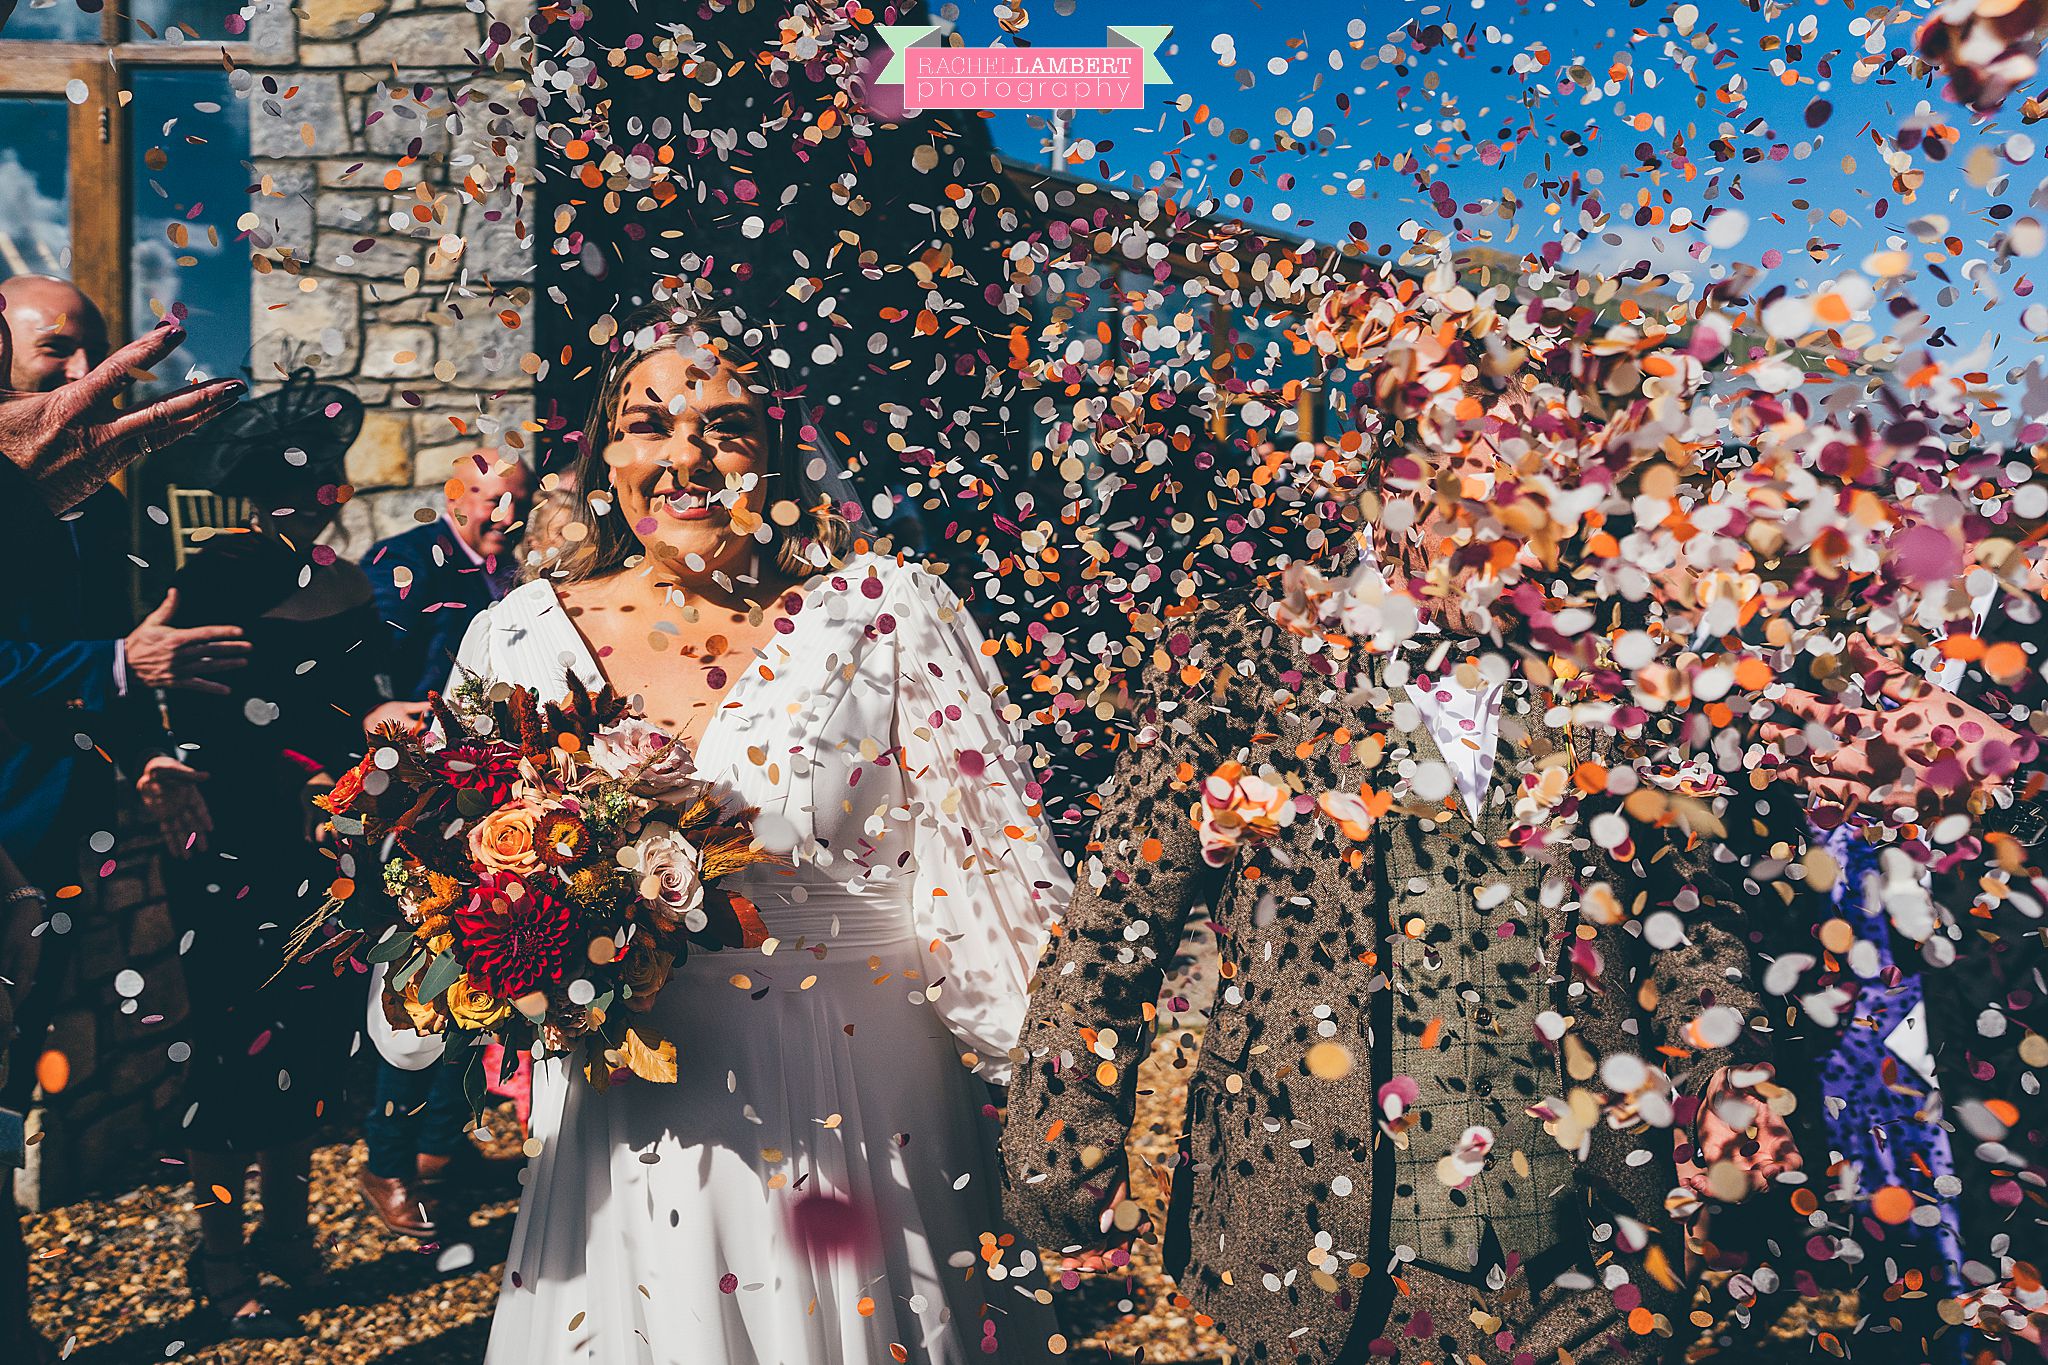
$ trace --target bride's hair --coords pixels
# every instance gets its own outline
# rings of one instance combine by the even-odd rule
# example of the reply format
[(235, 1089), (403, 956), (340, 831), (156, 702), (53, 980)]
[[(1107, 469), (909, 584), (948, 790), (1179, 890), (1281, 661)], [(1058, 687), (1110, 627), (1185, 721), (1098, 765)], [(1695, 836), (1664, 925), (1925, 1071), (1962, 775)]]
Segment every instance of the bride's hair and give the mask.
[[(789, 395), (774, 365), (732, 337), (713, 335), (716, 314), (696, 313), (667, 302), (645, 308), (628, 317), (606, 365), (585, 427), (574, 471), (575, 486), (587, 509), (593, 496), (610, 498), (611, 481), (604, 455), (632, 373), (647, 357), (664, 350), (693, 354), (707, 342), (744, 379), (754, 398), (763, 404), (767, 434), (771, 503), (786, 499), (800, 508), (797, 523), (786, 528), (764, 518), (776, 566), (797, 579), (842, 562), (853, 545), (853, 527), (805, 471), (805, 404)], [(571, 582), (599, 578), (621, 570), (642, 547), (613, 501), (607, 510), (588, 519), (588, 535), (564, 556), (559, 577)]]

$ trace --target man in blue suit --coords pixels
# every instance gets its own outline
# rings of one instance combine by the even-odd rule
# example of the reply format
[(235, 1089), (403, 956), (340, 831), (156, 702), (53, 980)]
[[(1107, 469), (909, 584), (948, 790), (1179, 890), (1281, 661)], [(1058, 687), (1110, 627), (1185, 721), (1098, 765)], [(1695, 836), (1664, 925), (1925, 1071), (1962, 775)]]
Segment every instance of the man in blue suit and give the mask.
[[(481, 452), (458, 459), (439, 518), (377, 544), (365, 562), (380, 613), (392, 632), (391, 701), (365, 718), (372, 732), (390, 723), (410, 728), (423, 723), (428, 692), (446, 690), (457, 649), (472, 619), (507, 591), (517, 575), (513, 549), (531, 503), (533, 480), (523, 465), (498, 462), (494, 452)], [(357, 1180), (368, 1207), (391, 1231), (413, 1237), (432, 1236), (438, 1190), (453, 1176), (456, 1157), (468, 1149), (463, 1133), (470, 1111), (463, 1080), (470, 1053), (451, 1050), (446, 1060), (409, 1072), (380, 1059), (375, 1096), (364, 1126), (368, 1159)]]
[(500, 464), (492, 453), (463, 456), (455, 465), (442, 512), (437, 518), (376, 544), (363, 566), (371, 578), (379, 612), (393, 633), (391, 686), (392, 704), (373, 712), (365, 723), (371, 730), (393, 721), (416, 725), (424, 714), (427, 693), (446, 689), (457, 649), (472, 619), (510, 589), (517, 576), (513, 549), (532, 501), (533, 477), (522, 464)]

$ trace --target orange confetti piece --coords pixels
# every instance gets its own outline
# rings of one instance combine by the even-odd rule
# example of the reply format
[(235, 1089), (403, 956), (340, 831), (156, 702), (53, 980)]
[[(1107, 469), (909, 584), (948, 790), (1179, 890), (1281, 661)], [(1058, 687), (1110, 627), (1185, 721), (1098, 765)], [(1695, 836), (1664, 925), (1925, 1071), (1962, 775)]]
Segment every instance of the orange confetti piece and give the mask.
[(1910, 1219), (1914, 1205), (1913, 1196), (1900, 1186), (1885, 1186), (1874, 1192), (1871, 1198), (1871, 1213), (1881, 1222), (1893, 1225), (1902, 1224)]
[(1735, 682), (1739, 688), (1750, 691), (1758, 691), (1770, 685), (1773, 675), (1769, 665), (1762, 660), (1752, 657), (1745, 657), (1738, 662), (1735, 669)]

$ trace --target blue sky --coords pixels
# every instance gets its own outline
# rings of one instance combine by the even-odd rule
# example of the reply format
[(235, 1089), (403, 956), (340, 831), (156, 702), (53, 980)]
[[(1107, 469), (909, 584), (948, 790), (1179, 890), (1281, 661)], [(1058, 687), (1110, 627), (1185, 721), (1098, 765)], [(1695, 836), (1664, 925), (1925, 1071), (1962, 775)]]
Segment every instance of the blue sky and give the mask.
[[(1551, 240), (1580, 213), (1564, 185), (1596, 191), (1612, 219), (1571, 260), (1614, 270), (1647, 258), (1655, 269), (1704, 281), (1731, 263), (1771, 264), (1764, 281), (1802, 289), (1859, 266), (1875, 251), (1903, 244), (1918, 276), (1900, 287), (1943, 328), (1951, 365), (1980, 344), (1993, 385), (2038, 350), (2022, 317), (2041, 258), (2019, 258), (2005, 275), (1988, 272), (1994, 238), (2027, 214), (2041, 172), (2014, 96), (2003, 115), (1979, 124), (1903, 67), (1851, 79), (1869, 43), (1883, 53), (1910, 47), (1922, 6), (1874, 36), (1852, 7), (1793, 6), (1771, 23), (1735, 1), (1489, 0), (1357, 5), (1209, 0), (1068, 0), (1060, 6), (1028, 0), (1030, 21), (1022, 35), (1039, 45), (1099, 45), (1110, 22), (1174, 24), (1160, 55), (1172, 82), (1149, 89), (1145, 111), (1079, 112), (1072, 133), (1098, 143), (1098, 156), (1070, 171), (1124, 184), (1156, 181), (1172, 154), (1216, 196), (1239, 195), (1224, 211), (1326, 242), (1341, 240), (1356, 221), (1374, 244), (1393, 242), (1404, 219), (1450, 227), (1420, 183), (1443, 182), (1469, 230), (1492, 228), (1495, 244), (1519, 253)], [(1912, 151), (1909, 167), (1926, 175), (1913, 202), (1904, 203), (1875, 133), (1888, 140), (1927, 108), (1963, 133), (1945, 162)], [(1404, 40), (1405, 74), (1383, 58), (1382, 46), (1401, 24), (1442, 25), (1448, 18), (1471, 48), (1418, 53)], [(1698, 225), (1673, 236), (1669, 216), (1683, 210), (1696, 222), (1725, 207), (1748, 214), (1747, 233), (1706, 250)], [(1019, 159), (1040, 160), (1043, 135), (1020, 113), (997, 114), (997, 146)], [(952, 15), (971, 44), (1000, 36), (992, 8), (974, 5)], [(1335, 141), (1309, 150), (1276, 150), (1276, 132), (1330, 127)], [(1600, 98), (1564, 86), (1559, 74), (1575, 63), (1597, 74)], [(1663, 226), (1634, 223), (1643, 191), (1668, 215)], [(1515, 58), (1542, 46), (1551, 58), (1539, 71), (1517, 73)], [(1184, 95), (1213, 118), (1196, 127), (1173, 104)], [(1670, 163), (1678, 138), (1697, 169), (1690, 180)], [(1722, 137), (1739, 160), (1715, 161), (1709, 145)], [(1496, 216), (1506, 190), (1520, 203), (1510, 219)], [(1505, 149), (1492, 165), (1476, 154), (1485, 142)], [(1936, 262), (1908, 225), (1934, 235)], [(1630, 71), (1608, 87), (1609, 68), (1620, 60)], [(2048, 308), (2027, 319), (2048, 333)], [(1960, 238), (1960, 253), (1937, 245), (1943, 236)], [(1413, 153), (1415, 169), (1383, 163)], [(1883, 333), (1893, 326), (1881, 311), (1871, 322)]]

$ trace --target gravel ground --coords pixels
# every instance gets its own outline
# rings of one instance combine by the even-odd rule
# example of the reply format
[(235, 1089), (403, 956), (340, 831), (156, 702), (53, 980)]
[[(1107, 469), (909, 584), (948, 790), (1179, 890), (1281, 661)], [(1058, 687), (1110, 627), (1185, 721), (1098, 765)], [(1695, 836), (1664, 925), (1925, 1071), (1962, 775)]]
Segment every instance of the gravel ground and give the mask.
[[(1115, 1360), (1130, 1360), (1142, 1349), (1144, 1362), (1210, 1362), (1226, 1358), (1227, 1344), (1212, 1327), (1200, 1327), (1160, 1267), (1160, 1248), (1156, 1242), (1135, 1247), (1130, 1275), (1085, 1277), (1069, 1294), (1056, 1299), (1061, 1317), (1074, 1331), (1083, 1355), (1094, 1352)], [(1128, 1147), (1133, 1197), (1152, 1205), (1155, 1226), (1163, 1226), (1163, 1217), (1199, 1034), (1176, 1030), (1156, 1040), (1152, 1053), (1139, 1072), (1137, 1118)]]
[[(509, 1198), (476, 1207), (463, 1234), (435, 1248), (391, 1236), (362, 1209), (351, 1178), (362, 1157), (360, 1142), (322, 1147), (315, 1156), (312, 1203), (333, 1278), (328, 1288), (304, 1299), (305, 1337), (279, 1342), (218, 1341), (190, 1310), (182, 1265), (196, 1241), (190, 1184), (148, 1186), (123, 1195), (66, 1206), (26, 1220), (37, 1323), (74, 1365), (135, 1365), (172, 1360), (210, 1365), (303, 1362), (325, 1365), (454, 1365), (481, 1359), (517, 1204)], [(1140, 1247), (1130, 1274), (1079, 1277), (1073, 1289), (1054, 1288), (1076, 1361), (1126, 1359), (1141, 1347), (1148, 1362), (1214, 1361), (1223, 1347), (1213, 1330), (1198, 1329), (1158, 1268), (1158, 1249)], [(1169, 1039), (1161, 1042), (1141, 1075), (1139, 1123), (1132, 1144), (1135, 1193), (1163, 1201), (1165, 1190), (1148, 1179), (1147, 1161), (1170, 1165), (1193, 1060)], [(497, 1133), (516, 1134), (508, 1107), (491, 1125)], [(247, 1194), (253, 1214), (260, 1211), (252, 1178)], [(498, 1146), (509, 1155), (517, 1139), (507, 1135)]]
[[(333, 1283), (304, 1299), (306, 1336), (281, 1342), (218, 1341), (204, 1316), (194, 1317), (185, 1292), (183, 1261), (197, 1241), (190, 1184), (145, 1187), (118, 1197), (68, 1206), (26, 1220), (37, 1323), (76, 1365), (127, 1365), (171, 1359), (225, 1365), (247, 1362), (316, 1362), (346, 1365), (370, 1361), (423, 1365), (480, 1360), (516, 1206), (509, 1198), (475, 1208), (464, 1233), (435, 1248), (391, 1236), (363, 1210), (351, 1179), (362, 1154), (359, 1142), (322, 1147), (315, 1156), (312, 1202)], [(513, 1133), (508, 1109), (496, 1127)], [(250, 1181), (251, 1213), (261, 1209)]]

